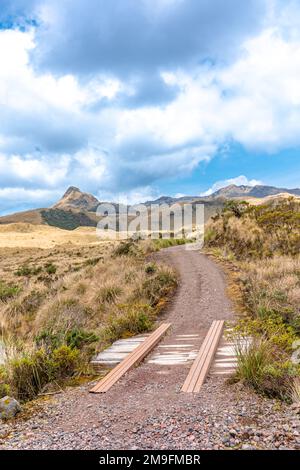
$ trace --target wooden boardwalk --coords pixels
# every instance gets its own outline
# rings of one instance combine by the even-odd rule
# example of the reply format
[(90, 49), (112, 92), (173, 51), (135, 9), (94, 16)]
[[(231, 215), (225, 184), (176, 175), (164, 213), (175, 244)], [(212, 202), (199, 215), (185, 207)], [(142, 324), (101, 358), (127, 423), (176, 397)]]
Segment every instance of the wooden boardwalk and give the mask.
[(120, 378), (132, 368), (140, 363), (158, 343), (170, 327), (172, 325), (169, 323), (165, 323), (156, 329), (152, 334), (148, 336), (146, 340), (137, 347), (121, 362), (113, 369), (99, 382), (89, 391), (92, 393), (104, 393), (108, 391)]
[(222, 333), (224, 325), (224, 320), (213, 321), (213, 322), (207, 334), (196, 358), (184, 383), (181, 390), (187, 393), (197, 393), (200, 389), (203, 384), (208, 373), (220, 340)]

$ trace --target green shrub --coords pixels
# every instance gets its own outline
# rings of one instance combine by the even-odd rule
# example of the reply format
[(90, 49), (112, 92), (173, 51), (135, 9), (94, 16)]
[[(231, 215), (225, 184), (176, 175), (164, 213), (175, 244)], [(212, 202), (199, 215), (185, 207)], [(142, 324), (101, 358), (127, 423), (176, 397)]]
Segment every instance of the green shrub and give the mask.
[(19, 267), (17, 271), (16, 270), (15, 275), (20, 276), (30, 276), (32, 273), (32, 271), (30, 267), (26, 265)]
[(146, 274), (154, 274), (157, 270), (157, 265), (154, 263), (149, 263), (145, 266), (145, 270)]
[(137, 243), (131, 240), (128, 241), (120, 243), (114, 251), (114, 255), (117, 256), (129, 256), (127, 255), (135, 256), (137, 253)]
[(208, 247), (225, 246), (233, 251), (238, 258), (249, 259), (266, 258), (271, 257), (276, 253), (279, 255), (287, 255), (296, 256), (300, 251), (300, 206), (299, 202), (293, 199), (271, 201), (270, 203), (252, 206), (244, 202), (236, 201), (228, 201), (225, 205), (223, 211), (212, 219), (212, 221), (206, 229), (205, 240)]
[(154, 276), (150, 278), (145, 280), (142, 285), (134, 294), (148, 300), (151, 306), (155, 306), (161, 299), (163, 297), (167, 295), (172, 287), (176, 286), (177, 280), (172, 270), (165, 269), (160, 269)]
[(79, 351), (67, 345), (63, 345), (53, 350), (48, 363), (49, 372), (49, 376), (57, 380), (65, 378), (71, 376), (75, 371), (79, 361)]
[(38, 395), (49, 382), (57, 380), (61, 380), (74, 374), (79, 361), (79, 351), (67, 345), (62, 345), (53, 350), (40, 347), (36, 349), (28, 350), (22, 348), (14, 351), (10, 357), (8, 357), (5, 363), (5, 371), (3, 380), (5, 381), (4, 392), (7, 384), (13, 396), (22, 401), (27, 401), (32, 399)]
[(0, 365), (0, 399), (10, 394), (10, 386), (6, 383), (7, 375), (5, 369), (3, 365)]
[(129, 336), (142, 333), (148, 330), (152, 327), (154, 315), (153, 311), (148, 305), (137, 305), (133, 306), (123, 306), (123, 309), (118, 316), (112, 316), (109, 318), (108, 325), (102, 330), (101, 335), (102, 339), (106, 342), (112, 342), (125, 336)]
[(233, 330), (234, 334), (239, 334), (250, 337), (258, 338), (263, 336), (265, 338), (272, 344), (282, 350), (288, 353), (292, 352), (292, 344), (298, 338), (292, 327), (286, 324), (280, 316), (272, 316), (265, 318), (248, 318), (239, 320), (239, 321)]
[(55, 274), (57, 270), (57, 267), (52, 263), (47, 263), (45, 266), (45, 271), (48, 273), (46, 274), (52, 275), (50, 274)]
[(87, 345), (91, 344), (99, 340), (99, 337), (93, 332), (88, 331), (78, 328), (74, 328), (68, 331), (62, 330), (54, 333), (53, 331), (49, 330), (44, 330), (39, 333), (35, 338), (35, 342), (39, 347), (46, 346), (47, 348), (54, 349), (59, 347), (65, 344), (70, 347), (80, 349)]
[(83, 346), (91, 344), (95, 342), (99, 341), (99, 337), (93, 332), (86, 331), (81, 329), (74, 329), (70, 331), (66, 334), (65, 340), (67, 344), (67, 345), (73, 348), (81, 349)]
[(7, 361), (5, 365), (8, 370), (8, 382), (15, 397), (23, 401), (31, 400), (33, 398), (41, 391), (43, 387), (49, 381), (48, 366), (47, 367), (48, 357), (45, 351), (41, 349), (30, 353), (20, 353), (15, 357)]
[(1, 301), (5, 301), (17, 295), (21, 290), (22, 289), (18, 286), (14, 285), (9, 285), (2, 281), (0, 281), (0, 299)]
[(4, 383), (0, 383), (0, 399), (6, 396), (10, 395), (10, 386), (8, 384)]

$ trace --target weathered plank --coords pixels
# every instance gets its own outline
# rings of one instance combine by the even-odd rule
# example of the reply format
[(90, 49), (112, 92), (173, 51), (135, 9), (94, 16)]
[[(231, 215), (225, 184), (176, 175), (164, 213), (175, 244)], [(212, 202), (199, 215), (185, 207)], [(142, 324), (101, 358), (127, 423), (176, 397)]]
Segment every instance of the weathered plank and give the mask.
[(224, 320), (214, 320), (205, 338), (197, 356), (182, 387), (181, 391), (188, 393), (197, 393), (200, 389), (204, 382), (215, 354), (220, 338), (221, 338), (224, 325)]
[(171, 325), (170, 323), (165, 323), (158, 328), (141, 344), (133, 351), (119, 364), (113, 369), (98, 383), (89, 391), (92, 393), (105, 393), (126, 373), (133, 367), (139, 364), (146, 356), (158, 343), (167, 331)]

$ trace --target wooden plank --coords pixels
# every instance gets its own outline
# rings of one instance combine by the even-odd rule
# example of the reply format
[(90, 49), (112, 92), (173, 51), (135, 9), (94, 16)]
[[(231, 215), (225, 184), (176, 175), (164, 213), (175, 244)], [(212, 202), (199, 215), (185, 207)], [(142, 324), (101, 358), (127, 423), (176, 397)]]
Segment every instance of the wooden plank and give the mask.
[(208, 373), (214, 357), (220, 340), (221, 338), (224, 325), (224, 321), (218, 321), (218, 324), (217, 329), (208, 354), (207, 355), (204, 361), (203, 366), (202, 368), (196, 384), (194, 388), (194, 393), (198, 393), (204, 382)]
[(129, 370), (134, 366), (138, 364), (153, 348), (159, 341), (163, 335), (167, 330), (171, 324), (163, 324), (139, 346), (130, 354), (117, 366), (101, 381), (90, 392), (97, 393), (103, 393), (109, 390), (114, 383)]
[(183, 385), (181, 391), (188, 393), (197, 393), (200, 389), (203, 384), (208, 372), (222, 334), (224, 323), (223, 319), (220, 321), (214, 320), (205, 338), (197, 356)]
[(182, 392), (192, 392), (201, 368), (201, 361), (203, 356), (206, 355), (210, 345), (211, 338), (217, 325), (214, 320), (206, 336), (196, 357), (191, 368), (187, 377), (182, 387)]
[[(107, 391), (110, 387), (111, 382), (115, 383), (123, 374), (124, 369), (128, 367), (130, 368), (138, 364), (146, 355), (150, 350), (148, 351), (149, 343), (145, 341), (130, 354), (117, 366), (101, 381), (101, 386), (106, 389), (102, 391)], [(156, 345), (159, 340), (161, 335), (164, 334), (164, 325), (161, 325), (151, 336), (151, 340), (153, 344), (152, 349)], [(137, 360), (139, 362), (134, 362)]]
[(139, 364), (146, 356), (158, 343), (167, 331), (171, 325), (170, 323), (165, 323), (158, 328), (141, 344), (133, 351), (119, 364), (113, 369), (98, 383), (89, 391), (92, 393), (104, 393), (110, 389), (121, 377), (133, 367)]

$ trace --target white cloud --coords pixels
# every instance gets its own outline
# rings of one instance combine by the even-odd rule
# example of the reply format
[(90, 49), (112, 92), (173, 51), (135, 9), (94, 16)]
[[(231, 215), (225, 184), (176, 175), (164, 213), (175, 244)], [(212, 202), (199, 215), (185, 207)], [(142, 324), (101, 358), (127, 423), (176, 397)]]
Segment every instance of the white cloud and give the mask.
[[(36, 68), (31, 64), (32, 53), (40, 52), (38, 28), (27, 31), (0, 30), (0, 62), (5, 65), (0, 70), (0, 185), (21, 195), (23, 190), (48, 191), (74, 184), (96, 193), (129, 195), (131, 201), (156, 198), (157, 193), (151, 189), (160, 180), (170, 177), (185, 176), (193, 171), (203, 162), (207, 162), (216, 154), (218, 147), (228, 141), (236, 141), (248, 148), (270, 153), (287, 148), (300, 146), (300, 36), (296, 26), (300, 10), (295, 1), (278, 11), (278, 2), (273, 2), (275, 14), (268, 18), (264, 31), (242, 42), (234, 61), (209, 63), (195, 67), (179, 61), (174, 67), (166, 61), (165, 69), (159, 68), (160, 77), (166, 87), (176, 87), (178, 94), (172, 101), (139, 107), (130, 106), (123, 98), (135, 95), (135, 81), (124, 74), (117, 77), (109, 68), (107, 73), (97, 70), (91, 75), (82, 76), (69, 73), (52, 74)], [(241, 176), (215, 185), (207, 193), (228, 184), (254, 184), (259, 183)], [(43, 13), (52, 26), (60, 17), (50, 17), (54, 10)], [(165, 0), (165, 7), (181, 2)]]
[(211, 188), (204, 192), (199, 195), (204, 196), (209, 196), (220, 189), (226, 187), (230, 185), (235, 185), (239, 186), (241, 185), (253, 187), (254, 186), (263, 184), (261, 181), (253, 179), (249, 180), (246, 176), (242, 175), (239, 176), (214, 183)]

